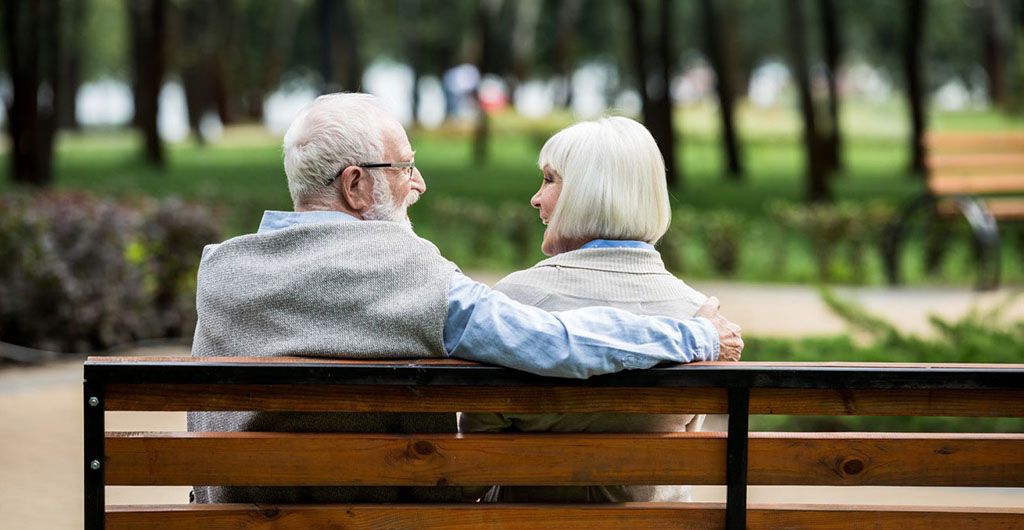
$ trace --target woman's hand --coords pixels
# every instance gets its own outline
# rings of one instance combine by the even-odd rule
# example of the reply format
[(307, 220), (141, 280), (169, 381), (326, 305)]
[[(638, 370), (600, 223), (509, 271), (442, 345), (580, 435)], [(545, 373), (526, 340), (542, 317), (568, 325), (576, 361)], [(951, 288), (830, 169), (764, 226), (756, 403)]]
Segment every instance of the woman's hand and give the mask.
[(739, 361), (744, 345), (741, 335), (741, 330), (740, 326), (729, 321), (722, 316), (719, 310), (720, 302), (717, 297), (711, 296), (698, 310), (694, 316), (708, 319), (718, 330), (719, 338), (719, 361)]

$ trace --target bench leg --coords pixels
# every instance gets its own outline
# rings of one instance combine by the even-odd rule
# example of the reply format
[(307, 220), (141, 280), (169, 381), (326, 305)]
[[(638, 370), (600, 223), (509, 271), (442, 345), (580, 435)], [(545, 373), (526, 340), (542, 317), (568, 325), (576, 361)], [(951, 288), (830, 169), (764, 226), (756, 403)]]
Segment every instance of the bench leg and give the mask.
[(749, 413), (749, 388), (729, 388), (728, 412), (727, 465), (726, 475), (727, 483), (726, 527), (729, 530), (744, 530), (746, 526), (747, 492), (747, 472)]
[(926, 209), (935, 209), (935, 197), (927, 193), (914, 199), (905, 206), (896, 220), (888, 225), (883, 232), (881, 240), (882, 256), (888, 282), (893, 286), (898, 285), (902, 282), (899, 267), (901, 251), (912, 218), (920, 211)]
[(102, 530), (105, 525), (105, 474), (104, 441), (105, 432), (104, 415), (105, 386), (101, 383), (89, 382), (88, 375), (84, 387), (84, 504), (84, 529), (89, 530)]
[(1000, 283), (1001, 267), (1000, 239), (998, 231), (998, 226), (993, 216), (988, 210), (983, 203), (972, 197), (966, 196), (958, 196), (955, 200), (957, 207), (962, 213), (970, 225), (973, 238), (978, 276), (975, 288), (979, 290), (996, 289)]

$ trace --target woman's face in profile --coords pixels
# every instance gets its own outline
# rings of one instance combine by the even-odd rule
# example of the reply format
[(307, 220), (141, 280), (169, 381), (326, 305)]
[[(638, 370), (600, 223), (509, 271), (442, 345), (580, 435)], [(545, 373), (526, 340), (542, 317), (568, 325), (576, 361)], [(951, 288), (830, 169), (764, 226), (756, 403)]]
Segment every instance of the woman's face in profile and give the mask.
[[(531, 199), (531, 205), (539, 210), (539, 214), (543, 223), (547, 225), (557, 203), (562, 187), (562, 178), (549, 166), (545, 165), (543, 169), (542, 182), (539, 190)], [(542, 252), (549, 256), (559, 253), (560, 242), (553, 241), (550, 232), (546, 229), (542, 245)]]

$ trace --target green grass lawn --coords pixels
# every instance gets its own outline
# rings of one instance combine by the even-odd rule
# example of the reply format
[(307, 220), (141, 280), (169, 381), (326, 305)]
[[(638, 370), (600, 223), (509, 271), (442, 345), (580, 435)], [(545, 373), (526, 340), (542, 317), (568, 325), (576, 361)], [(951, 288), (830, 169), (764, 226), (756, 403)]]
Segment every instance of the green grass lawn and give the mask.
[[(254, 231), (264, 209), (291, 209), (282, 168), (280, 140), (256, 126), (230, 127), (223, 139), (202, 148), (190, 142), (168, 146), (168, 165), (163, 171), (150, 168), (140, 160), (139, 138), (127, 131), (62, 134), (58, 141), (55, 172), (57, 188), (86, 190), (108, 196), (177, 195), (225, 210), (228, 235)], [(465, 128), (453, 127), (437, 131), (412, 130), (410, 137), (429, 191), (409, 213), (421, 234), (434, 238), (444, 252), (457, 261), (469, 258), (467, 265), (510, 269), (521, 264), (507, 262), (508, 251), (497, 252), (496, 258), (475, 260), (478, 253), (471, 245), (447, 241), (434, 224), (432, 204), (449, 198), (480, 203), (493, 211), (519, 208), (534, 216), (528, 202), (541, 180), (535, 161), (542, 143), (553, 133), (573, 121), (567, 115), (555, 115), (538, 122), (508, 114), (494, 118), (489, 162), (479, 165), (472, 161), (470, 135)], [(798, 115), (787, 109), (759, 109), (743, 106), (738, 114), (747, 176), (742, 182), (729, 181), (723, 174), (716, 110), (711, 105), (679, 110), (676, 122), (682, 136), (678, 146), (684, 184), (670, 191), (675, 206), (697, 211), (728, 210), (747, 218), (756, 228), (769, 221), (765, 207), (774, 200), (800, 202), (804, 194), (803, 164)], [(877, 202), (897, 206), (923, 191), (923, 184), (906, 173), (906, 111), (897, 104), (874, 106), (849, 104), (844, 107), (844, 170), (834, 178), (835, 194), (840, 201)], [(930, 122), (940, 129), (971, 130), (1024, 129), (1024, 120), (992, 112), (933, 113)], [(737, 276), (742, 279), (805, 281), (815, 276), (807, 272), (809, 260), (796, 256), (790, 268), (799, 271), (780, 278), (765, 277), (758, 252), (749, 252)], [(0, 162), (0, 192), (13, 193), (7, 174), (6, 152)], [(1019, 256), (1009, 254), (1010, 280), (1020, 279)], [(714, 276), (714, 271), (698, 265), (686, 271), (699, 276)], [(538, 221), (533, 238), (538, 241), (543, 228)], [(868, 283), (879, 283), (881, 274), (876, 270)], [(795, 255), (800, 253), (801, 242), (791, 242)], [(700, 249), (690, 249), (689, 255), (700, 255)], [(541, 256), (536, 252), (524, 262)]]

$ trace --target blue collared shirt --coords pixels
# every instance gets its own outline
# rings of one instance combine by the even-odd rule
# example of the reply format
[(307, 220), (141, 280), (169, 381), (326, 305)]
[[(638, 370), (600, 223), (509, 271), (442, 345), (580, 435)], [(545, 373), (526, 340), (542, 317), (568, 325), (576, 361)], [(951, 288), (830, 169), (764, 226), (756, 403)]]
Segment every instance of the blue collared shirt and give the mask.
[(654, 246), (644, 241), (628, 240), (616, 240), (594, 239), (585, 244), (580, 247), (581, 249), (600, 248), (631, 248), (649, 250), (655, 250)]
[[(450, 356), (514, 368), (542, 375), (580, 378), (627, 369), (651, 368), (661, 362), (716, 361), (719, 349), (717, 330), (707, 319), (678, 320), (667, 317), (644, 317), (608, 307), (592, 307), (560, 312), (549, 312), (513, 301), (505, 295), (467, 277), (457, 269), (450, 280), (448, 314), (443, 333), (444, 348)], [(282, 229), (296, 224), (359, 221), (354, 216), (334, 211), (289, 212), (265, 211), (258, 232)], [(582, 248), (604, 248), (618, 246), (654, 249), (651, 245), (638, 241), (594, 240)]]

